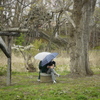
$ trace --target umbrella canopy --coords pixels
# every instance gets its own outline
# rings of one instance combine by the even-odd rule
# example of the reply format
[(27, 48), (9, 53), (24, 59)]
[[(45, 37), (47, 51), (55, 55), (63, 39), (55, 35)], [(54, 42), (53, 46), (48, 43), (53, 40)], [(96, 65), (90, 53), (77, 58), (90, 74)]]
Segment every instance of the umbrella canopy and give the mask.
[(41, 65), (44, 66), (45, 65), (55, 58), (58, 54), (59, 53), (52, 53), (48, 55), (42, 60)]
[(38, 54), (34, 56), (35, 59), (42, 60), (48, 55), (52, 53), (48, 52), (40, 52), (42, 53), (38, 53)]

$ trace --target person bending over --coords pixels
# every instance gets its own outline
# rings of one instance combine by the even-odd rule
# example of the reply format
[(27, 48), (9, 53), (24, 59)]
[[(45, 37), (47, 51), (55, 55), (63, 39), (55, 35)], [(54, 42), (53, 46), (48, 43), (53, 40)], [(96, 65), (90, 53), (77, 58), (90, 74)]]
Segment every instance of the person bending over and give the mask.
[(56, 83), (55, 75), (57, 75), (59, 78), (60, 75), (55, 71), (54, 67), (56, 67), (56, 62), (54, 61), (52, 61), (43, 66), (41, 66), (41, 62), (43, 61), (40, 61), (39, 66), (39, 71), (40, 69), (39, 74), (38, 81), (40, 81), (40, 73), (44, 73), (51, 74), (53, 83)]

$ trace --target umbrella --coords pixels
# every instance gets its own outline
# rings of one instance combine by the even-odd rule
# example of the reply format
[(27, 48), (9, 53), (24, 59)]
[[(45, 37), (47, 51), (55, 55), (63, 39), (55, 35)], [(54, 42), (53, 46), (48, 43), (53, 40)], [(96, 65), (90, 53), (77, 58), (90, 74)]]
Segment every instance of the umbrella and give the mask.
[(49, 52), (40, 52), (42, 53), (38, 53), (38, 54), (34, 56), (35, 59), (42, 60), (49, 54), (52, 54)]
[(48, 63), (58, 55), (58, 53), (52, 53), (48, 55), (42, 60), (41, 65), (43, 66), (47, 64)]

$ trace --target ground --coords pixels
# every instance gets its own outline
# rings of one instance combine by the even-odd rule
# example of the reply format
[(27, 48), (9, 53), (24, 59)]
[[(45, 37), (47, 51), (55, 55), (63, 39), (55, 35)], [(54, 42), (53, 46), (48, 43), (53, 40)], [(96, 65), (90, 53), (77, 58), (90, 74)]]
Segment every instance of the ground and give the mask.
[(100, 100), (100, 75), (99, 73), (92, 76), (80, 77), (76, 77), (78, 76), (73, 77), (69, 74), (61, 75), (62, 76), (55, 78), (57, 79), (57, 83), (56, 84), (50, 83), (42, 83), (37, 81), (38, 73), (30, 73), (26, 72), (22, 73), (17, 72), (13, 72), (12, 75), (12, 85), (10, 86), (6, 86), (6, 77), (4, 76), (0, 76), (0, 100), (52, 100), (50, 99), (55, 100)]

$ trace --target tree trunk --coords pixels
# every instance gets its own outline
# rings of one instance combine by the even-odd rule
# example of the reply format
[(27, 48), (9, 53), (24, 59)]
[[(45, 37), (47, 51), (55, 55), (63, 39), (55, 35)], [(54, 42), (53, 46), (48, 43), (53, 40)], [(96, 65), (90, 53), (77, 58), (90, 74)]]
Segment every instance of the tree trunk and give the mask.
[[(93, 10), (91, 10), (91, 4), (94, 3), (90, 1), (92, 0), (83, 0), (83, 2), (80, 0), (74, 0), (74, 4), (73, 9), (74, 9), (73, 11), (72, 18), (76, 26), (74, 28), (71, 24), (70, 28), (71, 32), (70, 30), (70, 64), (71, 62), (70, 67), (70, 69), (72, 74), (78, 74), (82, 76), (88, 75), (92, 75), (93, 73), (90, 68), (89, 63), (89, 57), (88, 53), (89, 47), (88, 49), (89, 45), (89, 29), (90, 31), (89, 27), (90, 29), (89, 25), (91, 20), (90, 21), (91, 17), (91, 12), (93, 12)], [(94, 4), (97, 1), (95, 0)], [(94, 7), (93, 5), (92, 7)]]

